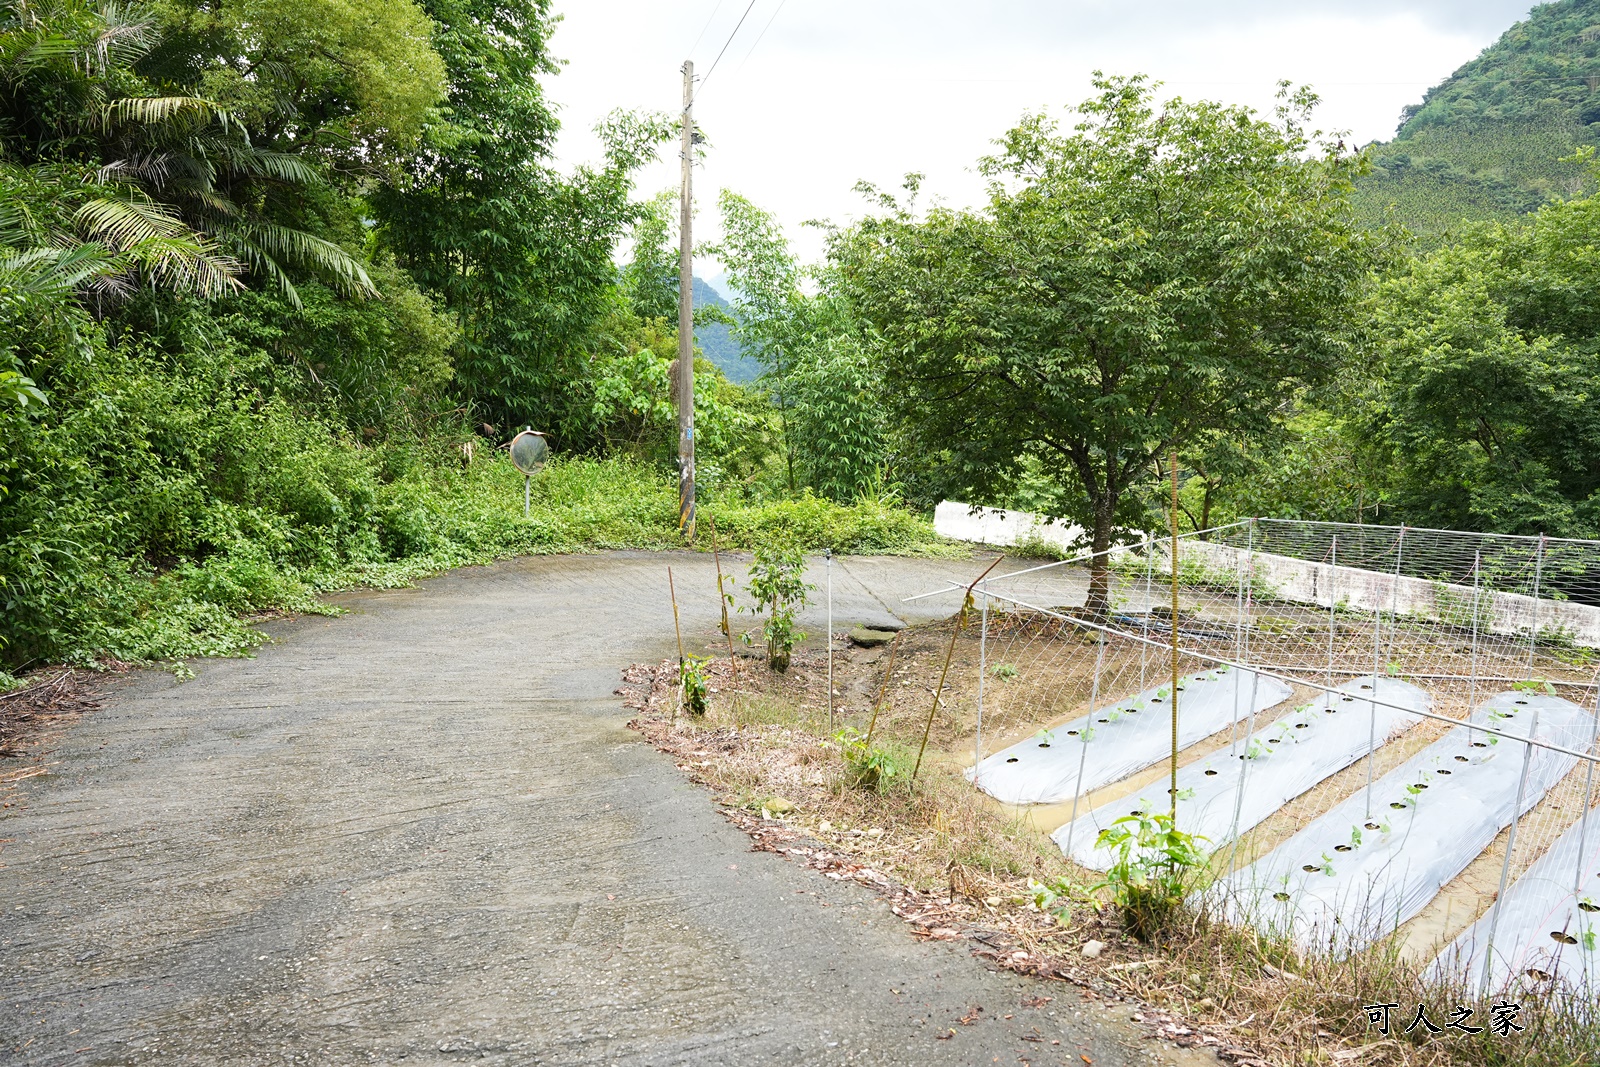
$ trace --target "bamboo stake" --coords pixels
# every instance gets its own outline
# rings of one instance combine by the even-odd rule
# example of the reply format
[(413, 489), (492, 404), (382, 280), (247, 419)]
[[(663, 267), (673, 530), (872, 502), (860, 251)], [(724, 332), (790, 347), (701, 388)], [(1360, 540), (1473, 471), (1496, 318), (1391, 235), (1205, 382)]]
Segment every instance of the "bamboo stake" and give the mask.
[(866, 746), (870, 748), (871, 742), (880, 711), (885, 701), (892, 676), (896, 653), (903, 631), (897, 632), (891, 641), (887, 667), (885, 672), (878, 699), (874, 706), (865, 741)]
[(1170, 801), (1170, 814), (1175, 830), (1179, 747), (1179, 585), (1178, 517), (1178, 481), (1177, 454), (1174, 449), (1170, 456), (1171, 476), (1171, 502), (1170, 521), (1172, 538), (1171, 545), (1171, 597), (1172, 615), (1171, 638), (1171, 741), (1169, 797)]
[(967, 614), (973, 605), (973, 589), (1005, 558), (1001, 554), (965, 589), (962, 606), (958, 612), (938, 684), (936, 688), (911, 780), (913, 787), (917, 778), (931, 731), (931, 726), (942, 696), (957, 637), (964, 626)]
[(738, 675), (735, 650), (731, 632), (731, 626), (728, 611), (728, 599), (724, 589), (724, 580), (720, 565), (720, 557), (717, 537), (713, 517), (707, 514), (707, 523), (711, 535), (714, 558), (717, 574), (717, 580), (721, 613), (721, 628), (728, 642), (733, 683), (736, 691), (738, 687)]
[(675, 587), (670, 565), (667, 569), (674, 618), (674, 622), (679, 654), (678, 663), (679, 668), (678, 691), (678, 700), (674, 707), (670, 724), (675, 725), (676, 715), (683, 702), (683, 689), (685, 656), (682, 639), (678, 605), (675, 594)]

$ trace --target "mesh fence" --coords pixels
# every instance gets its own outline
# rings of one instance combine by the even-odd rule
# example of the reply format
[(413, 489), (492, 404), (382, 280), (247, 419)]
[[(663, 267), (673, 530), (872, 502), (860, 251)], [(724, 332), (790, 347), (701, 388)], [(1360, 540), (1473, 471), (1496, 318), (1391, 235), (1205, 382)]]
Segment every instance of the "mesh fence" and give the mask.
[[(1198, 535), (1144, 541), (1106, 553), (993, 575), (977, 588), (974, 782), (1002, 802), (1018, 805), (1080, 865), (1105, 869), (1113, 857), (1094, 846), (1099, 833), (1117, 816), (1173, 810), (1178, 828), (1205, 835), (1221, 880), (1245, 918), (1316, 944), (1361, 944), (1396, 930), (1415, 953), (1441, 949), (1502, 984), (1515, 980), (1587, 981), (1600, 903), (1600, 824), (1594, 763), (1600, 675), (1600, 542), (1254, 519)], [(1551, 874), (1556, 856), (1570, 857), (1570, 873)]]

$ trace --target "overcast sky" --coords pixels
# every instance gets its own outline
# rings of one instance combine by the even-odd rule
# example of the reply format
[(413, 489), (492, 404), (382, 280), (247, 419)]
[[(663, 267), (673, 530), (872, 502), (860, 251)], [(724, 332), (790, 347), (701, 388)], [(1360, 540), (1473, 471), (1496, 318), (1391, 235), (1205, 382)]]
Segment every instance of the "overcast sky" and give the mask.
[[(1402, 108), (1478, 53), (1530, 10), (1529, 0), (1210, 0), (1010, 0), (988, 3), (911, 0), (757, 0), (734, 35), (751, 0), (556, 0), (562, 18), (551, 49), (567, 65), (546, 87), (564, 123), (558, 151), (564, 166), (598, 157), (594, 122), (615, 107), (678, 111), (681, 99), (680, 64), (689, 57), (702, 77), (734, 36), (696, 101), (696, 118), (712, 144), (696, 175), (697, 237), (715, 235), (715, 192), (730, 187), (777, 214), (806, 259), (819, 255), (820, 240), (800, 223), (819, 217), (843, 222), (863, 209), (851, 187), (861, 179), (894, 188), (907, 170), (925, 172), (927, 192), (955, 205), (972, 205), (982, 193), (972, 164), (1026, 109), (1061, 109), (1088, 96), (1092, 70), (1158, 77), (1169, 94), (1236, 102), (1269, 111), (1278, 79), (1311, 84), (1323, 97), (1319, 126), (1351, 132), (1358, 144), (1391, 136)], [(642, 195), (677, 185), (676, 147), (642, 177)]]

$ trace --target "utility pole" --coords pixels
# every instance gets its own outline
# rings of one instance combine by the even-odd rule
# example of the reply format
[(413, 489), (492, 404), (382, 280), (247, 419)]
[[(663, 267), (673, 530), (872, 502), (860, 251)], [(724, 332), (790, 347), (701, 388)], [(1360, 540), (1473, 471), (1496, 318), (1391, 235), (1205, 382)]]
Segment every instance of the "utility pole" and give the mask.
[(680, 476), (680, 534), (692, 544), (695, 534), (695, 473), (692, 269), (692, 175), (694, 142), (692, 112), (694, 82), (692, 61), (686, 60), (683, 66), (683, 102), (681, 144), (682, 169), (680, 219), (678, 348), (678, 380), (677, 384)]

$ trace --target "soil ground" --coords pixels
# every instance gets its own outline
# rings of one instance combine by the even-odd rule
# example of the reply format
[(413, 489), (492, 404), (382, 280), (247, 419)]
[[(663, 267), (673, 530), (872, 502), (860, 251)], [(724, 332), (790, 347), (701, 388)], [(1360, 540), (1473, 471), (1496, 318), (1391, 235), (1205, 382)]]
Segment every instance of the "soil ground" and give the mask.
[[(718, 609), (711, 559), (687, 553), (534, 558), (454, 573), (407, 590), (343, 595), (349, 616), (268, 623), (275, 640), (254, 659), (204, 662), (187, 683), (150, 670), (107, 681), (99, 707), (62, 723), (29, 757), (47, 770), (17, 783), (0, 818), (0, 1060), (22, 1064), (448, 1063), (527, 1064), (1205, 1064), (1211, 1055), (1144, 1039), (1124, 1008), (985, 965), (964, 942), (913, 939), (886, 899), (853, 880), (834, 880), (749, 842), (668, 759), (631, 731), (615, 690), (622, 666), (675, 653), (665, 567), (673, 566), (685, 630), (705, 645)], [(971, 562), (852, 558), (834, 564), (835, 626), (948, 615), (951, 597), (903, 606), (899, 598), (976, 570)], [(825, 625), (815, 610), (801, 624), (816, 633)]]

